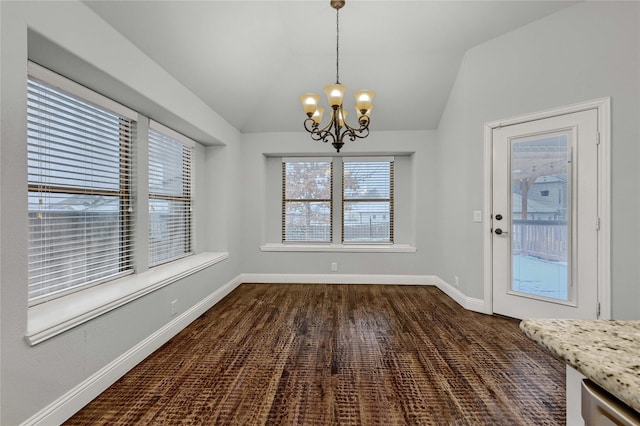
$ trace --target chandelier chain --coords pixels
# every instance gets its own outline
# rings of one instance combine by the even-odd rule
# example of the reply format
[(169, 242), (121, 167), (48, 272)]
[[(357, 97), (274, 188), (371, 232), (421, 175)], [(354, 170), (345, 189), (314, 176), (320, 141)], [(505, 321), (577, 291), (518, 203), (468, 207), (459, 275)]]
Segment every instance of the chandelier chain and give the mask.
[(339, 9), (340, 8), (336, 9), (336, 83), (339, 83)]

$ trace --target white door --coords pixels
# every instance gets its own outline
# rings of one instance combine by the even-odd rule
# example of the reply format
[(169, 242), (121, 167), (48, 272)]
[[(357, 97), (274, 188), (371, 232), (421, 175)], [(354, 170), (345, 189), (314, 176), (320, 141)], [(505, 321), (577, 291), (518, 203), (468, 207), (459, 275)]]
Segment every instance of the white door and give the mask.
[(492, 228), (493, 312), (516, 318), (565, 318), (596, 319), (598, 303), (598, 110), (592, 109), (493, 129), (492, 164)]

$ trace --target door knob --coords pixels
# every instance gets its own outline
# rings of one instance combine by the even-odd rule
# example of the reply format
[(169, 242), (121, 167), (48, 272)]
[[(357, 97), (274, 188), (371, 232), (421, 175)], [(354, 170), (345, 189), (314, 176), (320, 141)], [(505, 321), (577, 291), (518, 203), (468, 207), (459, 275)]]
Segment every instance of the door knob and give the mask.
[(496, 220), (502, 220), (503, 216), (501, 214), (497, 214), (495, 217)]
[(504, 234), (508, 234), (508, 232), (506, 231), (504, 231), (500, 228), (498, 228), (494, 230), (495, 234), (499, 235)]

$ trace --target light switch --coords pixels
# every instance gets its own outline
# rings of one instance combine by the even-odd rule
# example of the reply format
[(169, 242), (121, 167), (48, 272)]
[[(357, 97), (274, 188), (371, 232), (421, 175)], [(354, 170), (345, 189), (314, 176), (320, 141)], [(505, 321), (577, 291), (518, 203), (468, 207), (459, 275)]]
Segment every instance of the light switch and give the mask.
[(476, 223), (482, 222), (482, 215), (481, 211), (473, 211), (473, 221)]

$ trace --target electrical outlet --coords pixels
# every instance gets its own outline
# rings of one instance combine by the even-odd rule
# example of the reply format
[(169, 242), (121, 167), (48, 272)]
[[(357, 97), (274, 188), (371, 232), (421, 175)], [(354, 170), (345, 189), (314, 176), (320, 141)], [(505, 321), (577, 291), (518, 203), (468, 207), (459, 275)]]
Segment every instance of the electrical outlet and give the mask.
[(338, 269), (338, 263), (336, 262), (332, 262), (331, 265), (331, 271), (337, 271)]
[(459, 286), (459, 278), (456, 274), (456, 276), (454, 276), (454, 284), (455, 286)]
[(171, 302), (171, 314), (172, 316), (177, 314), (177, 299)]

